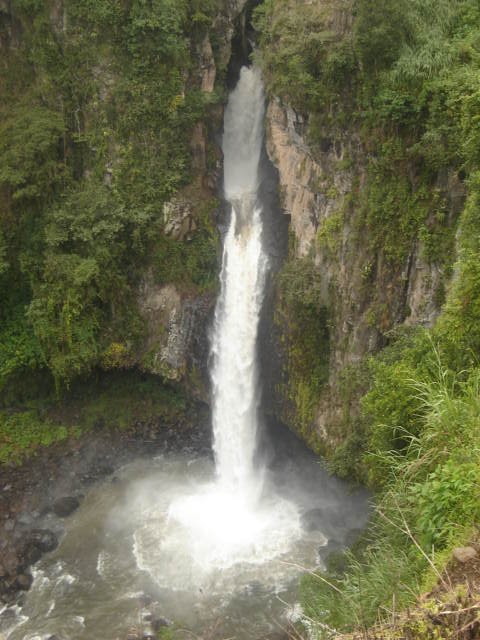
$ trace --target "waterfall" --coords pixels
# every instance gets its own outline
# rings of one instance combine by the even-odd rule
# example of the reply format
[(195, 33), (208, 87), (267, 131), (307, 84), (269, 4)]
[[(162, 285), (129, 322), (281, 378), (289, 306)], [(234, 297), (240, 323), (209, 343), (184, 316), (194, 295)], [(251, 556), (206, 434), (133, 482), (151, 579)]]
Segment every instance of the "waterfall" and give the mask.
[(258, 418), (259, 386), (257, 367), (257, 337), (267, 264), (267, 259), (262, 246), (262, 230), (261, 209), (257, 196), (259, 164), (263, 141), (264, 95), (259, 70), (243, 67), (235, 90), (231, 93), (225, 113), (223, 145), (224, 159), (224, 192), (231, 209), (231, 220), (225, 240), (221, 278), (221, 291), (216, 309), (212, 345), (213, 363), (212, 374), (213, 422), (214, 448), (217, 474), (221, 485), (250, 497), (259, 487), (259, 475), (254, 473), (254, 459)]
[[(189, 492), (176, 494), (165, 514), (135, 533), (135, 549), (138, 565), (158, 579), (160, 566), (164, 575), (174, 558), (174, 565), (168, 573), (170, 584), (176, 584), (178, 588), (195, 585), (206, 585), (231, 568), (233, 578), (237, 566), (264, 566), (288, 551), (293, 543), (302, 536), (298, 507), (263, 484), (264, 471), (255, 464), (255, 456), (260, 396), (257, 362), (257, 337), (268, 262), (262, 243), (262, 212), (258, 194), (260, 161), (264, 136), (264, 93), (260, 72), (254, 68), (242, 68), (237, 86), (230, 96), (225, 114), (223, 143), (225, 197), (230, 206), (230, 224), (225, 237), (221, 275), (221, 289), (215, 313), (212, 341), (212, 396), (215, 473), (213, 481), (199, 482), (197, 477)], [(160, 539), (156, 549), (153, 539)]]

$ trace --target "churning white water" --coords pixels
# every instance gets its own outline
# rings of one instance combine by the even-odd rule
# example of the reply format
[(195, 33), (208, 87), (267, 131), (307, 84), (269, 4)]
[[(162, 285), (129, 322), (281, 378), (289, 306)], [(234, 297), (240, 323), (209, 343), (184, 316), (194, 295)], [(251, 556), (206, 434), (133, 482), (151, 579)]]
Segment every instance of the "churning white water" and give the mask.
[(267, 259), (262, 246), (262, 228), (261, 211), (257, 196), (259, 164), (263, 141), (264, 98), (262, 82), (258, 71), (244, 67), (241, 72), (239, 83), (232, 93), (225, 113), (223, 146), (225, 171), (224, 189), (226, 197), (231, 206), (231, 223), (225, 240), (222, 273), (222, 288), (216, 311), (213, 344), (214, 361), (212, 374), (214, 450), (219, 483), (227, 490), (253, 499), (259, 488), (259, 474), (254, 471), (259, 398), (256, 349), (258, 326), (264, 288)]
[(259, 402), (259, 383), (257, 367), (257, 336), (268, 260), (263, 249), (261, 207), (258, 197), (259, 167), (264, 135), (264, 96), (262, 80), (258, 70), (243, 67), (235, 90), (231, 93), (225, 113), (223, 145), (224, 159), (224, 192), (231, 209), (230, 225), (225, 239), (221, 277), (221, 291), (216, 309), (212, 345), (213, 364), (212, 375), (213, 426), (216, 479), (214, 483), (201, 488), (195, 493), (173, 502), (169, 509), (169, 519), (176, 538), (183, 537), (183, 551), (198, 570), (195, 575), (202, 581), (210, 571), (220, 568), (225, 569), (239, 563), (262, 563), (287, 551), (290, 545), (301, 533), (299, 514), (293, 504), (276, 496), (262, 494), (262, 469), (255, 465)]

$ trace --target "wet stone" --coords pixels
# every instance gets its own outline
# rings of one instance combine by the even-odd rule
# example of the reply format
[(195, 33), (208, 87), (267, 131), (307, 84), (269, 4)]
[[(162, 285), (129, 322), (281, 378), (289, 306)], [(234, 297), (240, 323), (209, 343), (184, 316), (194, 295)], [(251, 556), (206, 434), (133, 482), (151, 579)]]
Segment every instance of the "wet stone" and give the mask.
[(157, 618), (152, 621), (152, 627), (154, 632), (158, 632), (159, 631), (163, 628), (170, 626), (170, 621), (164, 618)]
[(42, 552), (40, 548), (34, 544), (30, 543), (24, 549), (22, 553), (22, 565), (27, 567), (36, 563), (42, 556)]
[(26, 512), (21, 512), (17, 517), (17, 522), (22, 525), (28, 526), (31, 525), (34, 519), (32, 515)]
[(26, 591), (30, 589), (33, 579), (31, 575), (27, 574), (19, 574), (16, 579), (16, 585), (18, 589)]
[(45, 553), (54, 550), (58, 545), (58, 540), (56, 536), (52, 531), (45, 529), (36, 529), (31, 531), (28, 539), (28, 543), (38, 548), (41, 552)]
[(15, 571), (19, 563), (18, 558), (15, 552), (11, 551), (11, 552), (4, 554), (2, 558), (2, 564), (6, 573), (11, 574)]
[(65, 497), (59, 499), (54, 503), (53, 508), (54, 513), (59, 517), (66, 517), (72, 514), (79, 506), (79, 502), (78, 498), (71, 496)]
[(329, 539), (326, 545), (320, 547), (318, 552), (321, 560), (324, 561), (333, 553), (340, 551), (343, 547), (339, 541), (333, 539)]

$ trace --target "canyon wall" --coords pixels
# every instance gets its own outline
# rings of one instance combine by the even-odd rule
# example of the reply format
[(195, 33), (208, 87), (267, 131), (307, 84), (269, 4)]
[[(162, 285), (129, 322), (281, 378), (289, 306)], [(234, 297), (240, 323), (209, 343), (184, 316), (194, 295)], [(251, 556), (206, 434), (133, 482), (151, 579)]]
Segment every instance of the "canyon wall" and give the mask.
[[(283, 79), (290, 71), (275, 67), (283, 49), (291, 46), (291, 34), (303, 18), (312, 30), (304, 34), (306, 50), (310, 36), (318, 51), (318, 34), (326, 33), (321, 49), (327, 65), (329, 52), (352, 47), (353, 3), (324, 2), (306, 6), (302, 2), (266, 8), (268, 19), (260, 26), (273, 34), (267, 46), (279, 49), (277, 54), (266, 48), (261, 52), (270, 94), (267, 116), (267, 147), (270, 159), (278, 170), (282, 208), (290, 220), (290, 248), (285, 273), (280, 275), (275, 305), (276, 350), (282, 364), (269, 384), (269, 411), (287, 423), (318, 451), (332, 452), (355, 430), (359, 400), (367, 385), (361, 370), (370, 356), (377, 353), (408, 327), (431, 327), (440, 313), (452, 271), (453, 243), (444, 249), (437, 237), (437, 219), (442, 219), (443, 233), (454, 238), (456, 225), (464, 205), (466, 190), (456, 167), (445, 167), (431, 172), (426, 186), (423, 181), (425, 172), (417, 158), (385, 159), (381, 156), (385, 133), (379, 128), (368, 134), (357, 113), (345, 116), (355, 99), (355, 76), (347, 77), (334, 106), (306, 107)], [(310, 69), (313, 61), (306, 57), (304, 66)], [(400, 133), (393, 142), (399, 146)], [(292, 84), (301, 75), (296, 71)], [(295, 11), (309, 14), (302, 18)]]

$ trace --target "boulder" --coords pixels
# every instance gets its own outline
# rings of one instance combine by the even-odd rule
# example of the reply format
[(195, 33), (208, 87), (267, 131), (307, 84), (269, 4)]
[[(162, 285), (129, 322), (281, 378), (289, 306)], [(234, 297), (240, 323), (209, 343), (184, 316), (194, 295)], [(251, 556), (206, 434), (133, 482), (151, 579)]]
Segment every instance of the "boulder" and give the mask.
[(36, 547), (43, 553), (45, 553), (54, 550), (58, 545), (58, 541), (56, 535), (52, 531), (45, 529), (35, 529), (30, 532), (28, 540), (28, 544)]
[(72, 514), (79, 506), (79, 502), (78, 498), (71, 496), (67, 497), (63, 497), (59, 499), (54, 503), (53, 508), (54, 513), (59, 517), (66, 517)]
[(453, 554), (454, 559), (463, 564), (470, 562), (478, 557), (477, 551), (472, 547), (459, 547), (454, 549)]
[(21, 512), (17, 517), (17, 522), (22, 525), (28, 526), (32, 524), (34, 519), (32, 515), (33, 514), (31, 514), (27, 512)]
[(158, 633), (161, 629), (167, 627), (171, 625), (171, 622), (164, 618), (157, 618), (152, 621), (152, 627), (154, 631), (154, 632)]
[(37, 546), (33, 543), (29, 542), (24, 548), (21, 554), (21, 566), (28, 567), (34, 564), (41, 558), (42, 554), (42, 550)]
[(2, 565), (5, 573), (10, 575), (14, 573), (17, 568), (19, 564), (19, 560), (16, 554), (13, 550), (9, 550), (2, 555)]
[(23, 573), (24, 574), (19, 574), (16, 579), (16, 587), (20, 590), (26, 591), (30, 589), (33, 579), (31, 575)]

